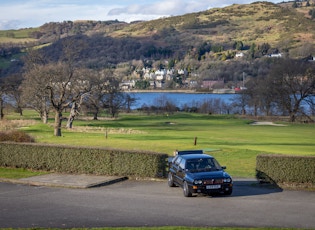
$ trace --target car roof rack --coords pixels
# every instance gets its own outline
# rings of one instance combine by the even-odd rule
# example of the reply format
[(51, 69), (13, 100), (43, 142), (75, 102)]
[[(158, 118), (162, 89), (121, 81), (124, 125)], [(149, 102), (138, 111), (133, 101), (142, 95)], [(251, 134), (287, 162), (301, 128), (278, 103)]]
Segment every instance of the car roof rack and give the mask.
[(202, 154), (205, 152), (202, 150), (189, 150), (177, 151), (176, 149), (175, 154), (175, 155), (179, 155), (194, 154)]

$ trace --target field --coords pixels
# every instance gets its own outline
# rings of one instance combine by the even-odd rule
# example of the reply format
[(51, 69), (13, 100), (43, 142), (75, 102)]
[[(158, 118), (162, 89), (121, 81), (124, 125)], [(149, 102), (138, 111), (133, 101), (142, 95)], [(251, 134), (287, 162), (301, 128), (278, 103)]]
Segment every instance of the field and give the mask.
[(42, 124), (33, 112), (25, 111), (22, 118), (14, 114), (7, 115), (7, 121), (2, 121), (0, 128), (5, 129), (5, 123), (13, 124), (33, 136), (38, 143), (50, 143), (62, 145), (91, 146), (136, 150), (145, 150), (165, 153), (172, 155), (175, 150), (201, 149), (216, 157), (221, 164), (227, 166), (227, 170), (233, 177), (255, 177), (256, 155), (263, 153), (301, 155), (315, 155), (314, 130), (314, 124), (301, 124), (283, 123), (279, 125), (252, 125), (253, 120), (243, 119), (232, 116), (226, 116), (204, 115), (188, 113), (165, 114), (161, 115), (127, 114), (121, 114), (116, 120), (103, 117), (96, 121), (88, 117), (80, 117), (74, 121), (73, 130), (62, 129), (62, 137), (53, 137), (53, 120), (49, 120), (49, 124)]

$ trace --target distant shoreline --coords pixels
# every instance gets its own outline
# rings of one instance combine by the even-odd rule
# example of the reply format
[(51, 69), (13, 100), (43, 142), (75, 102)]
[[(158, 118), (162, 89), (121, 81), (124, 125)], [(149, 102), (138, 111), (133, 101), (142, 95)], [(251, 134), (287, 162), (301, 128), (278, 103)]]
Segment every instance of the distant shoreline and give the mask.
[(160, 90), (162, 89), (157, 90), (153, 89), (155, 90), (126, 90), (123, 92), (130, 93), (179, 93), (196, 94), (234, 94), (236, 93), (235, 90), (231, 89), (218, 89), (211, 91), (207, 91), (201, 92), (203, 91), (189, 90)]

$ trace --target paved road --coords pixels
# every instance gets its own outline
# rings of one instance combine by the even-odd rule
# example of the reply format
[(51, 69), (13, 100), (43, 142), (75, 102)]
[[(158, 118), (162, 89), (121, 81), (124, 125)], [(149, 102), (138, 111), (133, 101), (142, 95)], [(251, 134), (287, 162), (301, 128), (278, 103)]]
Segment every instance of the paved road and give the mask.
[(48, 228), (100, 227), (149, 226), (214, 226), (221, 227), (225, 226), (244, 227), (277, 227), (300, 228), (315, 228), (315, 192), (283, 191), (277, 189), (251, 185), (251, 182), (239, 180), (235, 182), (235, 189), (232, 196), (218, 197), (198, 196), (185, 199), (180, 188), (168, 188), (165, 182), (135, 181), (126, 180), (112, 185), (94, 188), (84, 189), (62, 188), (24, 185), (22, 184), (0, 183), (0, 228), (33, 228), (37, 227)]

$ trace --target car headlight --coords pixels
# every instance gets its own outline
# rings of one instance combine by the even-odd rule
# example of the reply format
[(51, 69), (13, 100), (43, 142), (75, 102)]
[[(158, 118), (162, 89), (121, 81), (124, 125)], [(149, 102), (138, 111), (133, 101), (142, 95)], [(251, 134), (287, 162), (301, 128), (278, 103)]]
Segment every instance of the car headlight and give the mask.
[(203, 183), (203, 181), (201, 180), (194, 180), (194, 184), (199, 185)]
[(232, 181), (232, 179), (230, 178), (224, 178), (223, 181), (225, 183), (231, 183)]

